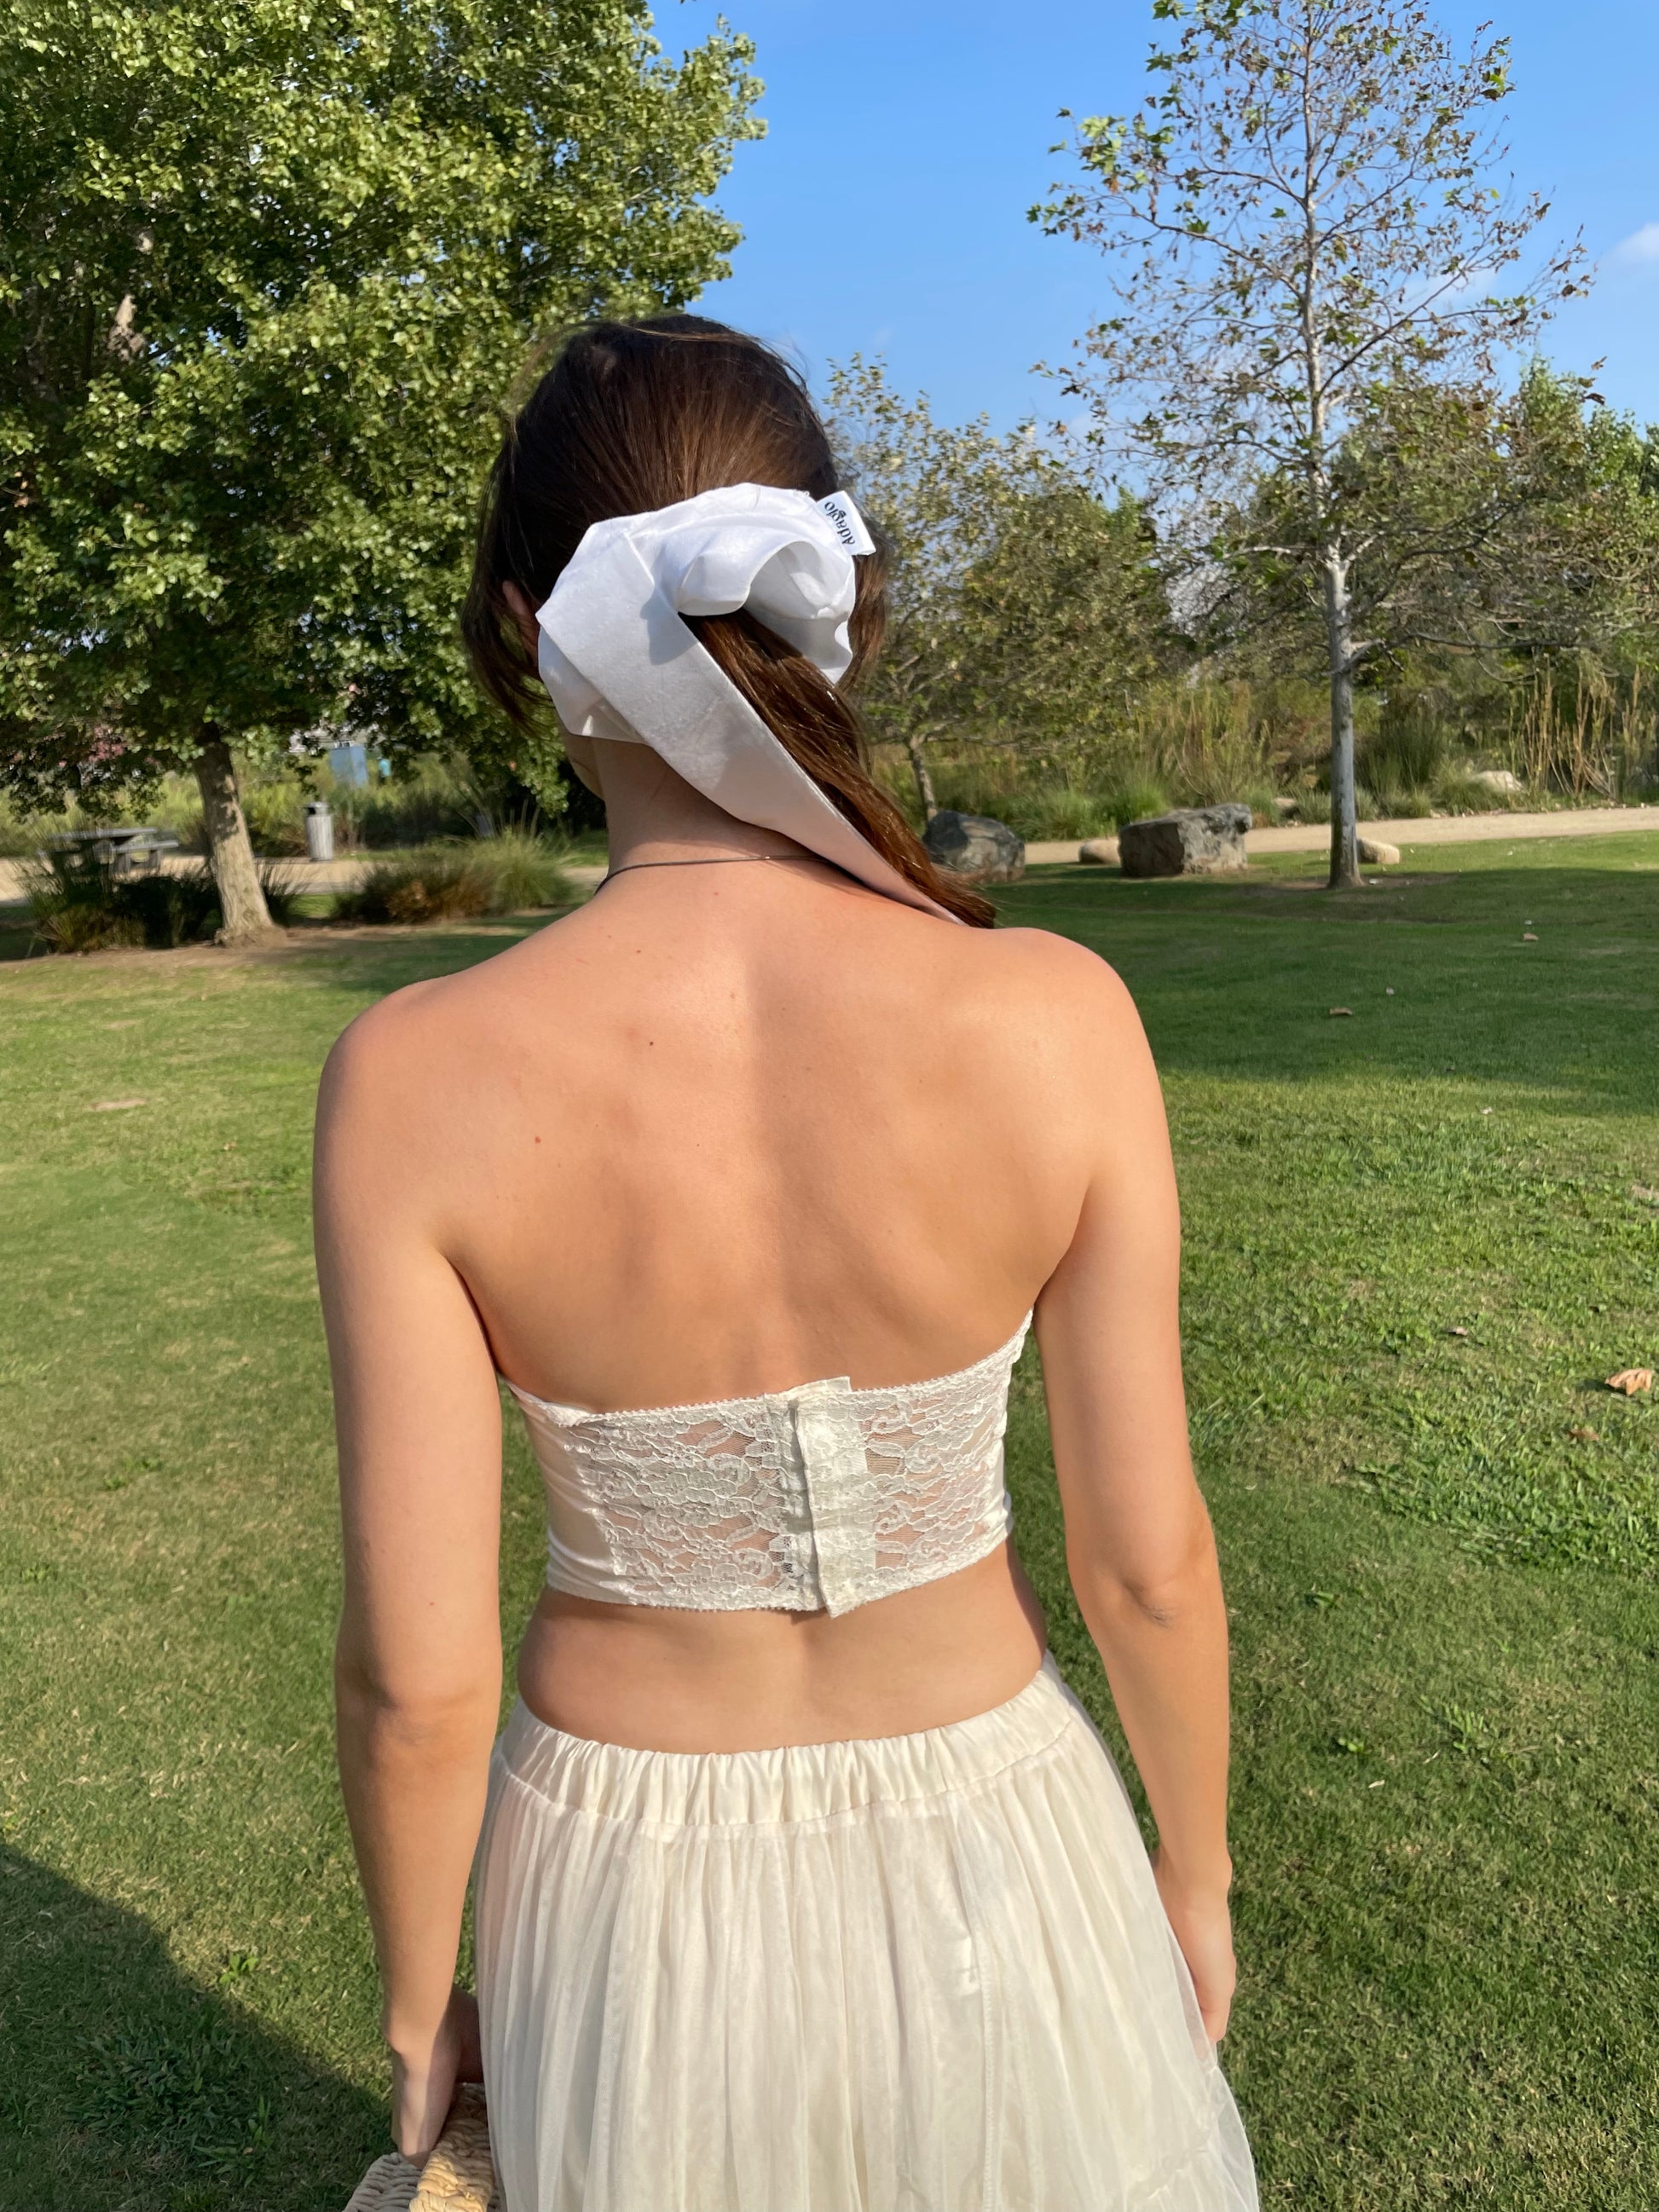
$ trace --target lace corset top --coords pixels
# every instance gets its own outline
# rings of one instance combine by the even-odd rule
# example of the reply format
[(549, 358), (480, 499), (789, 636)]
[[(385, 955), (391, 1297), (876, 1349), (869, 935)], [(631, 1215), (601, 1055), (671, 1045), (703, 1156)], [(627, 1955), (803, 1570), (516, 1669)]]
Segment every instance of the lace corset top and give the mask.
[(973, 1365), (938, 1379), (887, 1388), (854, 1389), (844, 1376), (753, 1398), (597, 1414), (535, 1398), (514, 1386), (547, 1486), (550, 1585), (586, 1598), (699, 1610), (776, 1609), (843, 1613), (866, 1601), (943, 1577), (987, 1556), (1006, 1539), (1012, 1516), (1002, 1472), (1009, 1380), (1030, 1325), (1030, 1316), (1012, 1340)]

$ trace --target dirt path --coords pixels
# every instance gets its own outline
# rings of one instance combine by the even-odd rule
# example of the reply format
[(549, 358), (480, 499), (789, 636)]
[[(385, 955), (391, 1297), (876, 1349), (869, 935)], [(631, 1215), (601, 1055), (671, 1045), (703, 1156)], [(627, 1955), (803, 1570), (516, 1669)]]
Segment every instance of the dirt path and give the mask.
[[(1659, 805), (1555, 810), (1545, 812), (1510, 812), (1375, 821), (1359, 824), (1361, 835), (1401, 847), (1539, 839), (1659, 830)], [(1247, 852), (1257, 855), (1289, 852), (1322, 852), (1328, 848), (1330, 833), (1327, 824), (1297, 824), (1254, 830), (1247, 836)], [(1035, 842), (1027, 845), (1028, 865), (1077, 861), (1079, 847), (1073, 842)]]

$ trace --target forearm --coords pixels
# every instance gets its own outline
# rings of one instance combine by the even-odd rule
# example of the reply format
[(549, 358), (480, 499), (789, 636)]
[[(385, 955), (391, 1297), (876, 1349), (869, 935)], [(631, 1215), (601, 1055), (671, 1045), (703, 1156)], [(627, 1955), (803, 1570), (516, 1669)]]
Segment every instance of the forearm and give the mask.
[(1214, 1549), (1206, 1528), (1184, 1566), (1154, 1586), (1131, 1589), (1109, 1572), (1074, 1560), (1072, 1577), (1084, 1619), (1102, 1657), (1114, 1699), (1158, 1826), (1162, 1860), (1184, 1886), (1224, 1892), (1231, 1875), (1226, 1839), (1229, 1728), (1226, 1618)]
[(337, 1729), (342, 1784), (360, 1873), (373, 1924), (384, 1993), (383, 2027), (392, 2050), (404, 2056), (428, 2046), (442, 2019), (453, 1982), (467, 1882), (483, 1814), (489, 1762), (499, 1706), (499, 1679), (422, 1711), (399, 1705), (341, 1667), (337, 1669)]

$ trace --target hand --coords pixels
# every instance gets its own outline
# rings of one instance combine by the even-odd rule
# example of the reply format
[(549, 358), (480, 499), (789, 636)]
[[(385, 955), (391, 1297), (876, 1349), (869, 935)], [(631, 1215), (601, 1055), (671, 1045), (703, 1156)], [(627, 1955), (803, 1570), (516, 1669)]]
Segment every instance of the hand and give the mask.
[(1225, 2031), (1236, 1983), (1236, 1968), (1225, 1882), (1201, 1887), (1182, 1882), (1158, 1851), (1153, 1857), (1154, 1874), (1164, 1910), (1192, 1978), (1205, 2029), (1212, 2044), (1218, 2043)]
[(471, 1994), (458, 1988), (452, 1991), (447, 2008), (434, 2035), (422, 2044), (393, 2051), (393, 2139), (401, 2154), (418, 2165), (434, 2148), (452, 2106), (458, 2083), (482, 2081), (481, 2045), (477, 2001)]

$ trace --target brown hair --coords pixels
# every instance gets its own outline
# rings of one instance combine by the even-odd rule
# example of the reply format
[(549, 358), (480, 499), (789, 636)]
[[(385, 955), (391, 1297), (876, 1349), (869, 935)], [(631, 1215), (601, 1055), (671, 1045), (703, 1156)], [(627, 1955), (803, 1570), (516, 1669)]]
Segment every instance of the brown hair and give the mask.
[[(651, 511), (720, 487), (749, 482), (802, 490), (818, 499), (840, 488), (827, 435), (799, 374), (761, 342), (699, 316), (666, 313), (635, 322), (598, 321), (568, 334), (510, 424), (488, 483), (475, 566), (462, 619), (463, 635), (480, 684), (515, 724), (526, 727), (545, 697), (501, 591), (510, 581), (539, 606), (592, 523)], [(743, 610), (729, 615), (687, 618), (705, 647), (788, 751), (860, 834), (908, 881), (963, 921), (990, 927), (994, 911), (969, 885), (939, 871), (895, 802), (872, 775), (863, 726), (848, 700), (813, 665)], [(885, 568), (881, 552), (859, 559), (856, 602), (848, 629), (855, 655), (847, 682), (854, 684), (879, 647), (885, 618)]]

